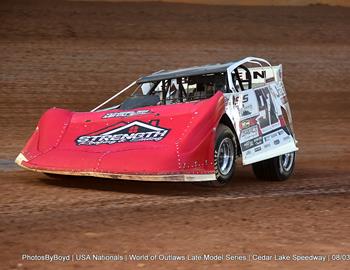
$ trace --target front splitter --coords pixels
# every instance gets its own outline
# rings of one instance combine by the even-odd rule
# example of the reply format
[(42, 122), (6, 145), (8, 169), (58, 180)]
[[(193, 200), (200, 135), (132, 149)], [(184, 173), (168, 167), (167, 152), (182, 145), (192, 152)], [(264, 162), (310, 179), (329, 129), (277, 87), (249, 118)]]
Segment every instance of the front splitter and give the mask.
[(27, 162), (27, 160), (21, 152), (17, 157), (15, 161), (18, 165), (28, 170), (44, 173), (53, 174), (63, 175), (82, 176), (96, 177), (116, 179), (129, 180), (143, 181), (164, 182), (197, 182), (212, 181), (216, 180), (215, 174), (165, 174), (161, 175), (155, 174), (122, 174), (106, 172), (100, 172), (78, 171), (68, 171), (56, 170), (40, 169), (28, 167), (22, 164), (23, 161)]

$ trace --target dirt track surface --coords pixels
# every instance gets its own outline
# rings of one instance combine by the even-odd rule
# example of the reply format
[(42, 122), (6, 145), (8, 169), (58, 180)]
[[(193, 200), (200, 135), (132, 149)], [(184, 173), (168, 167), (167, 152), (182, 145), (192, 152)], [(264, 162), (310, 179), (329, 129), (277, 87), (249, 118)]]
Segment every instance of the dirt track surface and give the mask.
[[(281, 262), (179, 261), (100, 262), (96, 261), (53, 263), (21, 260), (21, 254), (165, 254), (182, 255), (205, 254), (282, 254), (325, 255), (350, 253), (350, 219), (349, 196), (350, 186), (349, 97), (350, 49), (350, 9), (323, 6), (303, 7), (222, 7), (175, 4), (67, 2), (34, 2), (0, 1), (0, 143), (1, 147), (0, 158), (0, 269), (67, 269), (87, 267), (102, 269), (129, 269), (133, 268), (156, 269), (264, 269), (349, 269), (349, 262)], [(296, 132), (300, 148), (294, 177), (283, 183), (260, 182), (255, 179), (249, 167), (238, 167), (234, 183), (222, 189), (211, 189), (188, 184), (121, 182), (103, 179), (63, 177), (56, 179), (18, 169), (11, 163), (33, 130), (42, 112), (49, 107), (56, 106), (87, 111), (139, 76), (156, 70), (231, 60), (249, 55), (260, 56), (284, 65), (285, 82), (293, 112)]]

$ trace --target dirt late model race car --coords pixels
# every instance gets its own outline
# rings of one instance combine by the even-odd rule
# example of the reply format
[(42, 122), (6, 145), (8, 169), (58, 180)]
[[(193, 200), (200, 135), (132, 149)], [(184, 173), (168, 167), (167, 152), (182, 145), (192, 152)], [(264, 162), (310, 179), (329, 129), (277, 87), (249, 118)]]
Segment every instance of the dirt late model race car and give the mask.
[[(236, 159), (241, 158), (243, 165), (251, 164), (258, 179), (285, 180), (292, 174), (295, 161), (296, 141), (293, 130), (291, 113), (282, 79), (282, 65), (271, 66), (269, 62), (260, 58), (248, 57), (238, 61), (221, 64), (215, 64), (168, 71), (161, 71), (140, 78), (89, 112), (73, 112), (65, 109), (53, 108), (43, 114), (33, 134), (17, 158), (16, 163), (24, 168), (49, 174), (79, 175), (134, 180), (165, 181), (204, 181), (213, 185), (224, 185), (231, 180), (234, 172)], [(115, 102), (116, 97), (121, 95), (128, 96), (121, 102)]]

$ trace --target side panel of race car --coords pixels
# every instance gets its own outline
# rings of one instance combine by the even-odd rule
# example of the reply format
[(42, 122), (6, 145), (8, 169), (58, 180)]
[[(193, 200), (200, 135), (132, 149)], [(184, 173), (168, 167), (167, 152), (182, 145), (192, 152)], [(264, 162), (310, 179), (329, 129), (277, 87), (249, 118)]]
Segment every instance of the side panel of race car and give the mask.
[[(240, 144), (243, 165), (246, 165), (298, 150), (294, 136), (293, 131), (291, 113), (285, 89), (282, 81), (281, 74), (276, 80), (270, 83), (266, 83), (262, 86), (230, 94), (225, 94), (225, 98), (226, 112), (232, 121)], [(261, 79), (258, 78), (252, 83), (256, 85), (260, 83)], [(280, 72), (281, 65), (274, 69)]]

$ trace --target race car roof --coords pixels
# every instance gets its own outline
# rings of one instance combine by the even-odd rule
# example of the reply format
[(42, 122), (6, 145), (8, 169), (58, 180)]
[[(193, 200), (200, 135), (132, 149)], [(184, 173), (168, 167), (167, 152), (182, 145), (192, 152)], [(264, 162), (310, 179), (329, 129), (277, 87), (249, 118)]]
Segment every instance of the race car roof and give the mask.
[(256, 63), (263, 63), (267, 64), (271, 66), (269, 62), (264, 59), (255, 57), (247, 57), (237, 61), (233, 61), (225, 63), (212, 64), (200, 66), (197, 66), (169, 71), (164, 70), (139, 78), (136, 82), (139, 84), (149, 82), (154, 82), (169, 79), (185, 77), (200, 75), (215, 73), (226, 72), (228, 68), (235, 68), (242, 64), (247, 62)]
[(175, 78), (185, 77), (192, 76), (207, 74), (225, 72), (229, 66), (230, 66), (236, 62), (227, 62), (229, 63), (219, 64), (212, 64), (192, 67), (174, 70), (168, 71), (160, 71), (156, 73), (151, 74), (147, 76), (142, 77), (136, 81), (139, 83), (142, 83), (158, 81)]

